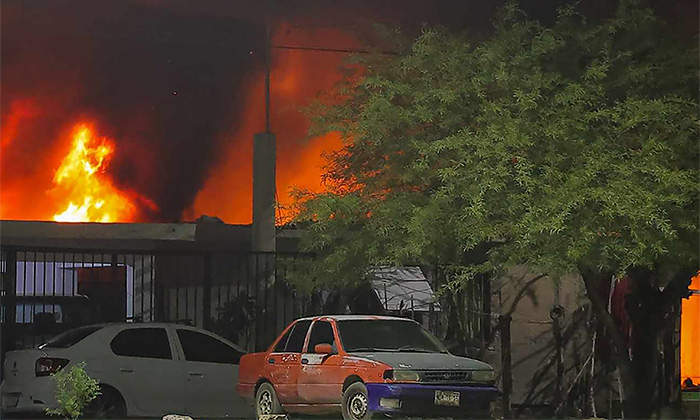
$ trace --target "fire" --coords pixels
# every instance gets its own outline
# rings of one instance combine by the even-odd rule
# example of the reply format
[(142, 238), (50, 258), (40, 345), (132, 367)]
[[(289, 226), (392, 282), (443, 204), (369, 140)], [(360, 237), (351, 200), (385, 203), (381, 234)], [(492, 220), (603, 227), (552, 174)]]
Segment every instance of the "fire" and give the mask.
[[(689, 378), (696, 384), (700, 384), (700, 295), (693, 295), (688, 299), (682, 299), (681, 322), (681, 341), (680, 345), (681, 363), (680, 369), (681, 373), (681, 382)], [(700, 290), (700, 273), (692, 278), (690, 290)]]
[(81, 122), (74, 129), (71, 150), (65, 157), (56, 171), (53, 180), (55, 187), (53, 193), (65, 197), (63, 210), (54, 214), (53, 220), (61, 222), (110, 222), (132, 220), (136, 207), (127, 193), (117, 190), (105, 173), (114, 150), (114, 144), (107, 138), (98, 139), (93, 128)]
[[(327, 164), (322, 154), (341, 149), (342, 141), (338, 135), (331, 134), (307, 140), (308, 119), (298, 110), (307, 105), (318, 93), (332, 88), (343, 76), (340, 69), (347, 55), (327, 52), (274, 49), (272, 53), (271, 82), (271, 131), (276, 134), (277, 148), (277, 223), (283, 223), (290, 220), (294, 214), (292, 192), (294, 187), (314, 192), (325, 191), (326, 187), (322, 182), (323, 165)], [(262, 70), (249, 85), (245, 99), (247, 114), (243, 123), (233, 132), (225, 133), (225, 143), (229, 149), (222, 151), (221, 161), (212, 169), (209, 177), (189, 210), (189, 218), (195, 218), (202, 214), (216, 215), (228, 223), (250, 223), (252, 219), (252, 140), (254, 133), (264, 131), (264, 81)], [(315, 28), (308, 30), (279, 21), (273, 34), (273, 44), (348, 49), (357, 47), (358, 41), (352, 36), (336, 28)], [(222, 191), (232, 192), (233, 196), (222, 194)]]

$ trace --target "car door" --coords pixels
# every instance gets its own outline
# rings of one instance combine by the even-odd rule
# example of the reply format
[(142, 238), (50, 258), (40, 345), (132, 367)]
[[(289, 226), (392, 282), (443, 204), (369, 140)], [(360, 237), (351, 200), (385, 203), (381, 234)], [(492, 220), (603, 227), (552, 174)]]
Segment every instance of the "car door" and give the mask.
[[(337, 352), (337, 343), (336, 336), (331, 321), (317, 320), (312, 325), (306, 350), (301, 357), (301, 366), (298, 378), (298, 390), (301, 402), (308, 404), (320, 404), (339, 403), (342, 399), (342, 384), (344, 380), (342, 369), (340, 369), (341, 356)], [(317, 344), (330, 344), (334, 351), (332, 355), (316, 354), (313, 350)]]
[(252, 406), (236, 393), (235, 387), (238, 381), (238, 373), (239, 361), (244, 352), (233, 345), (212, 334), (187, 328), (177, 327), (176, 334), (184, 356), (184, 367), (186, 378), (185, 389), (186, 393), (185, 406), (186, 412), (195, 417), (228, 417), (232, 416), (243, 417), (254, 415)]
[[(113, 355), (115, 375), (115, 385), (119, 391), (127, 396), (128, 402), (144, 415), (156, 416), (184, 410), (185, 381), (183, 375), (183, 367), (172, 348), (172, 344), (165, 327), (130, 327), (117, 333), (110, 341), (110, 348)], [(129, 411), (133, 412), (130, 406)]]
[(299, 403), (299, 397), (297, 389), (297, 379), (301, 366), (301, 354), (311, 320), (299, 320), (291, 327), (289, 335), (283, 348), (281, 346), (281, 342), (284, 341), (284, 336), (277, 344), (274, 350), (267, 355), (265, 370), (275, 389), (278, 398), (281, 404), (294, 404)]

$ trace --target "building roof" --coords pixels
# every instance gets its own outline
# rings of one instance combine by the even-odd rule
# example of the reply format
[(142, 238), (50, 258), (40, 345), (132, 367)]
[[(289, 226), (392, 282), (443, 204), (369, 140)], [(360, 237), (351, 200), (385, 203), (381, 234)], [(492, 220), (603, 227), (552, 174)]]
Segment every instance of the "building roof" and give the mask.
[[(226, 224), (215, 218), (202, 218), (195, 222), (183, 223), (64, 223), (44, 221), (26, 221), (0, 220), (0, 241), (3, 247), (30, 248), (49, 248), (82, 249), (112, 251), (128, 251), (132, 250), (145, 251), (189, 250), (196, 251), (249, 251), (251, 244), (251, 226)], [(278, 252), (295, 252), (298, 232), (292, 231), (288, 232), (284, 227), (278, 227), (277, 248)]]
[(373, 289), (385, 309), (391, 311), (407, 310), (420, 311), (429, 311), (431, 303), (434, 310), (439, 310), (439, 304), (436, 300), (433, 289), (423, 273), (420, 267), (379, 267), (369, 270), (369, 279)]

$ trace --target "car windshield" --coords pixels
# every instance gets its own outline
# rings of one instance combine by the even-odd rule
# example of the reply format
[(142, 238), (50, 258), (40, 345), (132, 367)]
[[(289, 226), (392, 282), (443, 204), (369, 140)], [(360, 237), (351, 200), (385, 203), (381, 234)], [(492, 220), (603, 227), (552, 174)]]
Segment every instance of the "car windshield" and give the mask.
[(102, 328), (102, 326), (90, 326), (86, 327), (83, 327), (67, 331), (64, 333), (60, 334), (39, 347), (40, 349), (47, 348), (67, 348), (72, 346)]
[(379, 351), (446, 353), (447, 351), (440, 341), (429, 333), (418, 324), (413, 322), (398, 320), (342, 320), (337, 323), (343, 348), (348, 352)]

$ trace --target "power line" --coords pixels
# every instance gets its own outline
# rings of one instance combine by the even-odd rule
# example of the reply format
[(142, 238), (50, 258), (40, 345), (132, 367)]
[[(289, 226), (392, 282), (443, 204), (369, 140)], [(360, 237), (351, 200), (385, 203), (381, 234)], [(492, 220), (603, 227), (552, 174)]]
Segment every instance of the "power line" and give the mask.
[(398, 55), (398, 52), (390, 51), (375, 51), (360, 49), (344, 49), (332, 48), (316, 47), (298, 46), (276, 45), (271, 45), (271, 48), (277, 49), (296, 50), (312, 51), (327, 52), (348, 53), (352, 53), (367, 54), (376, 53), (390, 55)]

